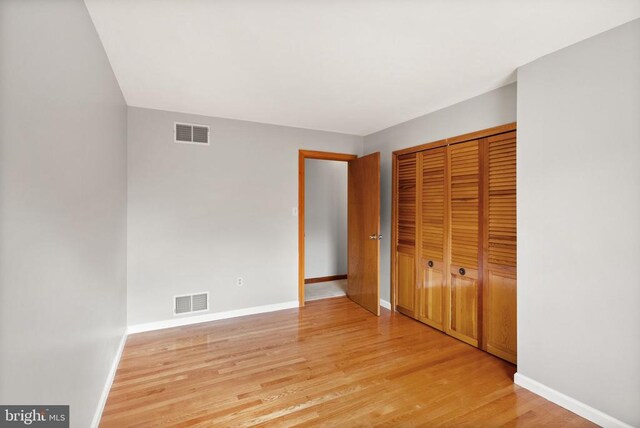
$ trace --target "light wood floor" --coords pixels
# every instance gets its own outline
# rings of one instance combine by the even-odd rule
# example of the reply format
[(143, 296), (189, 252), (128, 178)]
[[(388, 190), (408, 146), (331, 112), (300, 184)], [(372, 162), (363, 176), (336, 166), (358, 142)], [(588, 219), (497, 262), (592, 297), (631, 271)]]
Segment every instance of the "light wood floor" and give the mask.
[(100, 427), (158, 426), (211, 427), (268, 425), (277, 426), (465, 426), (474, 427), (525, 426), (594, 426), (585, 420), (513, 384), (514, 366), (401, 315), (384, 310), (379, 319), (344, 297), (310, 302), (303, 310), (293, 309), (129, 336), (102, 419)]

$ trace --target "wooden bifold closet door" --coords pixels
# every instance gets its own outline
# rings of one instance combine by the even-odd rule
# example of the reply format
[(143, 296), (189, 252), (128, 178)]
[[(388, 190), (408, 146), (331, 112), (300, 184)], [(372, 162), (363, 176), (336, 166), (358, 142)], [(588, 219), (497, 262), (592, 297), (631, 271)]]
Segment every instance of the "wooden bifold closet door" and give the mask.
[(397, 223), (396, 228), (397, 232), (396, 249), (396, 256), (398, 267), (397, 287), (398, 289), (396, 306), (398, 310), (410, 316), (414, 316), (416, 289), (415, 261), (416, 229), (417, 199), (416, 188), (417, 166), (417, 155), (413, 153), (408, 155), (398, 157), (397, 164), (397, 181), (398, 185), (396, 191)]
[(417, 183), (421, 201), (418, 207), (418, 234), (420, 241), (417, 247), (420, 255), (418, 262), (418, 289), (416, 318), (425, 323), (440, 330), (444, 330), (445, 294), (446, 279), (445, 260), (447, 248), (447, 228), (446, 217), (448, 212), (447, 205), (447, 153), (446, 148), (439, 148), (418, 153), (418, 168), (420, 172)]
[(392, 280), (395, 292), (395, 309), (473, 346), (478, 347), (508, 361), (516, 362), (516, 141), (515, 123), (447, 140), (394, 153), (394, 213), (392, 259)]
[(484, 311), (485, 350), (511, 362), (516, 363), (516, 270), (517, 248), (516, 209), (516, 132), (510, 132), (487, 138), (484, 149), (487, 166), (484, 179), (486, 200), (483, 213), (486, 220), (484, 232)]
[(480, 185), (479, 141), (470, 141), (448, 147), (449, 152), (450, 212), (449, 220), (450, 228), (450, 261), (447, 271), (448, 276), (446, 311), (448, 316), (445, 328), (447, 333), (474, 346), (478, 346), (478, 299), (479, 261)]

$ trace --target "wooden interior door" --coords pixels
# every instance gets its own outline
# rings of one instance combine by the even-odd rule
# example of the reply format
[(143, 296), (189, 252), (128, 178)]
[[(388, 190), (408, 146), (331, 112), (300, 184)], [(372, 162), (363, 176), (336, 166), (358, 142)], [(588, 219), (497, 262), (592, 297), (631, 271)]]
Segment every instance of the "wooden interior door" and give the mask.
[(374, 153), (348, 162), (348, 277), (347, 294), (350, 299), (376, 315), (380, 316), (379, 295), (380, 223), (380, 153)]
[(477, 347), (479, 336), (478, 310), (479, 302), (479, 250), (480, 238), (479, 234), (480, 206), (480, 163), (479, 140), (474, 140), (449, 146), (449, 224), (450, 228), (449, 261), (446, 310), (447, 320), (445, 328), (447, 333), (465, 342)]
[(515, 131), (486, 138), (484, 146), (486, 163), (484, 184), (485, 192), (484, 216), (486, 223), (484, 227), (484, 261), (485, 271), (483, 279), (484, 338), (485, 348), (488, 352), (514, 363), (517, 357), (516, 294), (517, 229), (516, 218), (516, 135)]
[(446, 183), (446, 174), (447, 152), (446, 147), (442, 147), (425, 151), (418, 154), (418, 168), (419, 172), (418, 189), (420, 202), (418, 208), (418, 235), (421, 241), (417, 247), (419, 252), (418, 263), (418, 278), (416, 318), (425, 323), (440, 330), (444, 330), (444, 315), (445, 289), (447, 274), (445, 257), (448, 232), (447, 224), (447, 205), (448, 195)]
[(396, 197), (395, 205), (397, 210), (397, 221), (396, 242), (392, 243), (392, 251), (396, 251), (396, 276), (397, 290), (396, 309), (405, 314), (414, 317), (416, 298), (416, 256), (417, 190), (417, 153), (412, 153), (407, 155), (399, 156), (397, 160), (395, 173), (397, 178), (395, 191)]

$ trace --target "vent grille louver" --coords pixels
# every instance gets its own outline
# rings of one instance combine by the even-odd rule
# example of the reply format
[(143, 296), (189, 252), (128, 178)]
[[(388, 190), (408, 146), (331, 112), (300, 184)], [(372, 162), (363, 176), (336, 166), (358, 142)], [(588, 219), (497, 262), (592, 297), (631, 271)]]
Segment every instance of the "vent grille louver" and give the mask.
[(179, 124), (176, 124), (176, 140), (186, 142), (191, 142), (192, 140), (192, 126)]
[(208, 311), (209, 309), (209, 294), (206, 292), (200, 293), (188, 295), (176, 296), (174, 298), (174, 315), (177, 315), (190, 313)]
[(175, 142), (180, 143), (191, 143), (196, 144), (209, 145), (209, 127), (204, 125), (200, 125), (180, 123), (175, 123), (174, 133), (175, 137)]
[(193, 128), (193, 142), (202, 143), (208, 143), (208, 136), (209, 130), (207, 127), (195, 126)]
[(208, 308), (208, 295), (206, 294), (198, 294), (192, 296), (192, 311), (200, 311), (207, 310)]
[(175, 308), (174, 313), (179, 314), (191, 312), (191, 296), (180, 296), (175, 298)]

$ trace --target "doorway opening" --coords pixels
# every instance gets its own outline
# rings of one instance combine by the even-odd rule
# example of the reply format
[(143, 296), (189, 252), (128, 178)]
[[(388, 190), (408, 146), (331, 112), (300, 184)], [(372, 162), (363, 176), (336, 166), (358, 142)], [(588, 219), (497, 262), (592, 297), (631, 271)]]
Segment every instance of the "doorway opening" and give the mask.
[[(359, 305), (376, 315), (380, 314), (379, 302), (380, 216), (380, 153), (373, 153), (359, 158), (355, 155), (336, 153), (299, 150), (298, 236), (298, 284), (299, 306), (305, 306), (305, 285), (314, 286), (325, 282), (324, 290), (318, 289), (319, 293), (309, 292), (311, 298), (322, 298), (337, 294), (345, 295)], [(307, 167), (313, 181), (311, 191), (325, 193), (326, 199), (315, 193), (307, 198)], [(335, 176), (322, 183), (317, 183), (317, 177), (328, 171), (333, 171)], [(306, 201), (317, 212), (307, 213)], [(310, 221), (309, 235), (305, 238), (306, 224)], [(346, 205), (346, 224), (341, 223), (344, 219), (343, 205)], [(326, 257), (333, 258), (333, 263), (327, 263)], [(342, 188), (345, 182), (344, 172), (346, 172), (346, 189)], [(324, 162), (306, 164), (311, 160)], [(329, 244), (334, 248), (321, 250)], [(346, 248), (340, 249), (341, 244), (346, 244)], [(346, 273), (343, 267), (346, 257)], [(330, 207), (321, 207), (324, 202)], [(307, 249), (312, 252), (307, 258)], [(346, 201), (342, 200), (346, 190)]]
[[(335, 294), (339, 294), (340, 286), (344, 286), (344, 292), (346, 295), (346, 286), (345, 282), (349, 279), (341, 277), (346, 273), (337, 274), (341, 276), (330, 278), (329, 275), (311, 276), (307, 276), (307, 253), (306, 234), (307, 214), (306, 210), (307, 192), (307, 162), (311, 161), (318, 162), (328, 161), (333, 164), (342, 163), (346, 167), (349, 161), (359, 158), (358, 156), (344, 153), (336, 153), (322, 152), (307, 150), (300, 150), (298, 158), (298, 304), (303, 307), (306, 300), (305, 286), (309, 284), (325, 283), (331, 281), (343, 281), (339, 284), (332, 284), (322, 288), (330, 288)], [(321, 176), (324, 171), (323, 165), (311, 165), (310, 178), (313, 179), (314, 172)], [(318, 271), (318, 266), (309, 266), (311, 275)], [(320, 202), (316, 194), (308, 198)], [(311, 211), (311, 221), (313, 222), (314, 213)], [(318, 184), (314, 180), (313, 184)], [(309, 249), (313, 252), (313, 247)]]
[(305, 297), (306, 302), (327, 298), (345, 296), (347, 291), (347, 185), (348, 163), (341, 161), (310, 159), (305, 159)]

